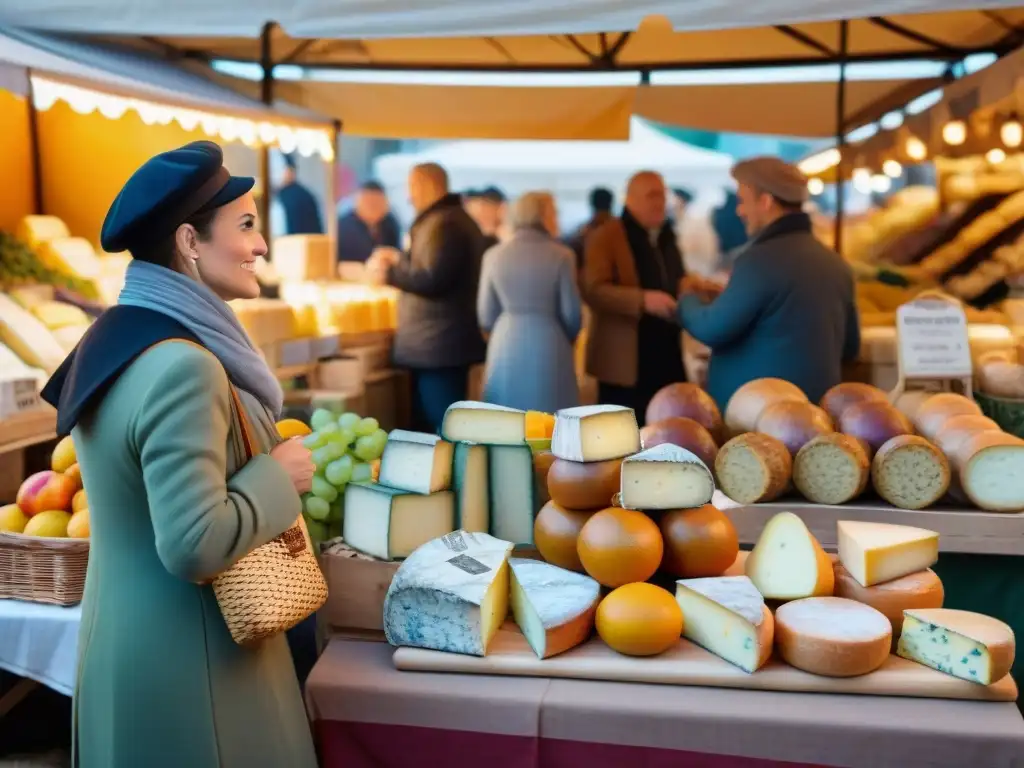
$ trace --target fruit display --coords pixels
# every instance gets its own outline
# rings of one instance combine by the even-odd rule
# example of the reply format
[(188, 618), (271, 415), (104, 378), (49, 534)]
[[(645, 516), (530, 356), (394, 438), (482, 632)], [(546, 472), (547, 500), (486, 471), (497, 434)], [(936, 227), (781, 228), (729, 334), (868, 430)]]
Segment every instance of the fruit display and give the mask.
[(90, 534), (88, 501), (83, 485), (73, 440), (69, 435), (59, 441), (51, 455), (51, 469), (35, 473), (24, 480), (19, 488), (15, 503), (0, 507), (0, 532), (13, 533), (46, 538), (89, 538)]

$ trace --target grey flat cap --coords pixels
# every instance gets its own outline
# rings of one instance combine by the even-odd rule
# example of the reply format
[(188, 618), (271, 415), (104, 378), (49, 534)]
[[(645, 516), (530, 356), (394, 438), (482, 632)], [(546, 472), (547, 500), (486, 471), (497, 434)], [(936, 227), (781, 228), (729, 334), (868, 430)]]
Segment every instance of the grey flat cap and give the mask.
[(744, 160), (733, 167), (731, 174), (738, 183), (742, 183), (769, 194), (781, 201), (792, 204), (803, 204), (808, 198), (807, 179), (797, 167), (776, 157), (762, 156)]

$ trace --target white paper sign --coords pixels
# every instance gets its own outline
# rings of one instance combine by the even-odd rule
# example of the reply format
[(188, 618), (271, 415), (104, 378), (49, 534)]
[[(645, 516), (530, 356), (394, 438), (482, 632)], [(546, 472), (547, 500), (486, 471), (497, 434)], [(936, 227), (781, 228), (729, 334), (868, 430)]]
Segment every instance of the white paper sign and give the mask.
[(13, 379), (0, 381), (0, 419), (5, 419), (28, 410), (34, 409), (40, 405), (38, 390), (38, 382), (34, 379)]
[(941, 379), (971, 377), (972, 365), (966, 316), (961, 305), (939, 299), (921, 299), (899, 306), (897, 313), (897, 324), (901, 370), (905, 378), (919, 379), (924, 378)]

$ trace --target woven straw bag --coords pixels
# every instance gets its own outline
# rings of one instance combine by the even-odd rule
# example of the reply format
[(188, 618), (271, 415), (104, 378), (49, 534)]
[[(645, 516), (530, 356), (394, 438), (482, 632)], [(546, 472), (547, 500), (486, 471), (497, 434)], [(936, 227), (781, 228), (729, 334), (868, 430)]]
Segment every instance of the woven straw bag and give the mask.
[[(233, 639), (241, 646), (252, 645), (292, 628), (323, 606), (327, 598), (327, 586), (313, 549), (301, 514), (294, 525), (274, 539), (250, 552), (212, 580), (212, 586), (222, 614)], [(245, 411), (233, 387), (232, 396), (238, 417), (247, 461), (255, 454)]]

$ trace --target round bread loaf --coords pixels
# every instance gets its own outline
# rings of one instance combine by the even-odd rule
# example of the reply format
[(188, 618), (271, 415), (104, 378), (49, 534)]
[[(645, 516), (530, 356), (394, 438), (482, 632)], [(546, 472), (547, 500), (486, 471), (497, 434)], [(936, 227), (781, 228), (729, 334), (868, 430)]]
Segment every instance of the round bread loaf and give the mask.
[(885, 615), (871, 606), (853, 600), (837, 597), (812, 597), (785, 603), (775, 611), (775, 644), (782, 659), (792, 666), (810, 673), (832, 677), (852, 677), (870, 673), (882, 666), (891, 654), (892, 627)]
[(868, 401), (888, 401), (888, 397), (884, 391), (870, 384), (859, 382), (842, 382), (828, 390), (822, 398), (820, 405), (829, 416), (833, 422), (838, 422), (845, 410), (852, 405)]
[(709, 468), (713, 468), (718, 451), (718, 447), (711, 433), (697, 421), (687, 417), (675, 416), (648, 424), (641, 429), (641, 443), (644, 450), (662, 444), (672, 444), (688, 450), (698, 456)]
[(785, 400), (808, 402), (808, 398), (797, 386), (785, 380), (774, 378), (763, 378), (751, 381), (739, 388), (730, 399), (726, 407), (724, 422), (725, 422), (726, 437), (733, 437), (745, 433), (755, 431), (757, 422), (763, 410), (770, 404)]
[(898, 509), (923, 509), (933, 504), (944, 496), (950, 485), (950, 467), (946, 456), (933, 444), (924, 438), (916, 435), (900, 435), (884, 443), (875, 454), (872, 465), (872, 481), (877, 494)]
[(1024, 440), (1008, 433), (991, 431), (976, 434), (964, 442), (958, 449), (953, 461), (960, 486), (969, 500), (981, 509), (996, 512), (1016, 512), (1024, 510)]
[(792, 457), (784, 444), (774, 437), (753, 432), (740, 435), (727, 442), (719, 452), (714, 466), (719, 487), (726, 496), (742, 504), (751, 504), (771, 501), (782, 495), (788, 488), (792, 473)]
[(871, 464), (866, 445), (855, 437), (839, 433), (820, 435), (803, 446), (794, 458), (793, 483), (801, 495), (814, 503), (832, 505), (844, 504), (858, 497), (865, 489), (869, 481)]
[(780, 401), (769, 405), (762, 412), (756, 426), (756, 432), (773, 437), (781, 441), (793, 456), (808, 442), (818, 436), (834, 432), (832, 421), (827, 413), (821, 408), (808, 402), (794, 401)]
[(962, 443), (975, 434), (982, 432), (994, 431), (998, 432), (1002, 431), (998, 424), (990, 418), (976, 414), (962, 414), (950, 418), (944, 422), (934, 439), (935, 444), (949, 457), (955, 455)]
[(913, 434), (913, 427), (909, 419), (887, 401), (865, 401), (851, 406), (845, 410), (839, 421), (839, 431), (861, 439), (867, 444), (872, 455), (886, 442), (896, 436)]
[(610, 506), (614, 495), (619, 491), (622, 459), (617, 459), (594, 462), (575, 462), (556, 458), (552, 463), (547, 474), (547, 487), (550, 498), (566, 509), (581, 510), (601, 509)]
[(921, 406), (936, 393), (932, 391), (916, 390), (901, 392), (894, 404), (913, 424), (916, 418), (916, 415)]
[(981, 410), (975, 401), (959, 394), (945, 392), (936, 394), (926, 400), (917, 411), (914, 421), (914, 425), (918, 433), (929, 439), (934, 439), (947, 420), (955, 416), (966, 414), (983, 415)]
[(691, 419), (709, 431), (717, 443), (723, 439), (723, 420), (719, 409), (713, 398), (697, 384), (686, 382), (680, 382), (668, 385), (659, 390), (650, 401), (646, 411), (645, 423), (649, 425), (675, 417), (682, 417)]

